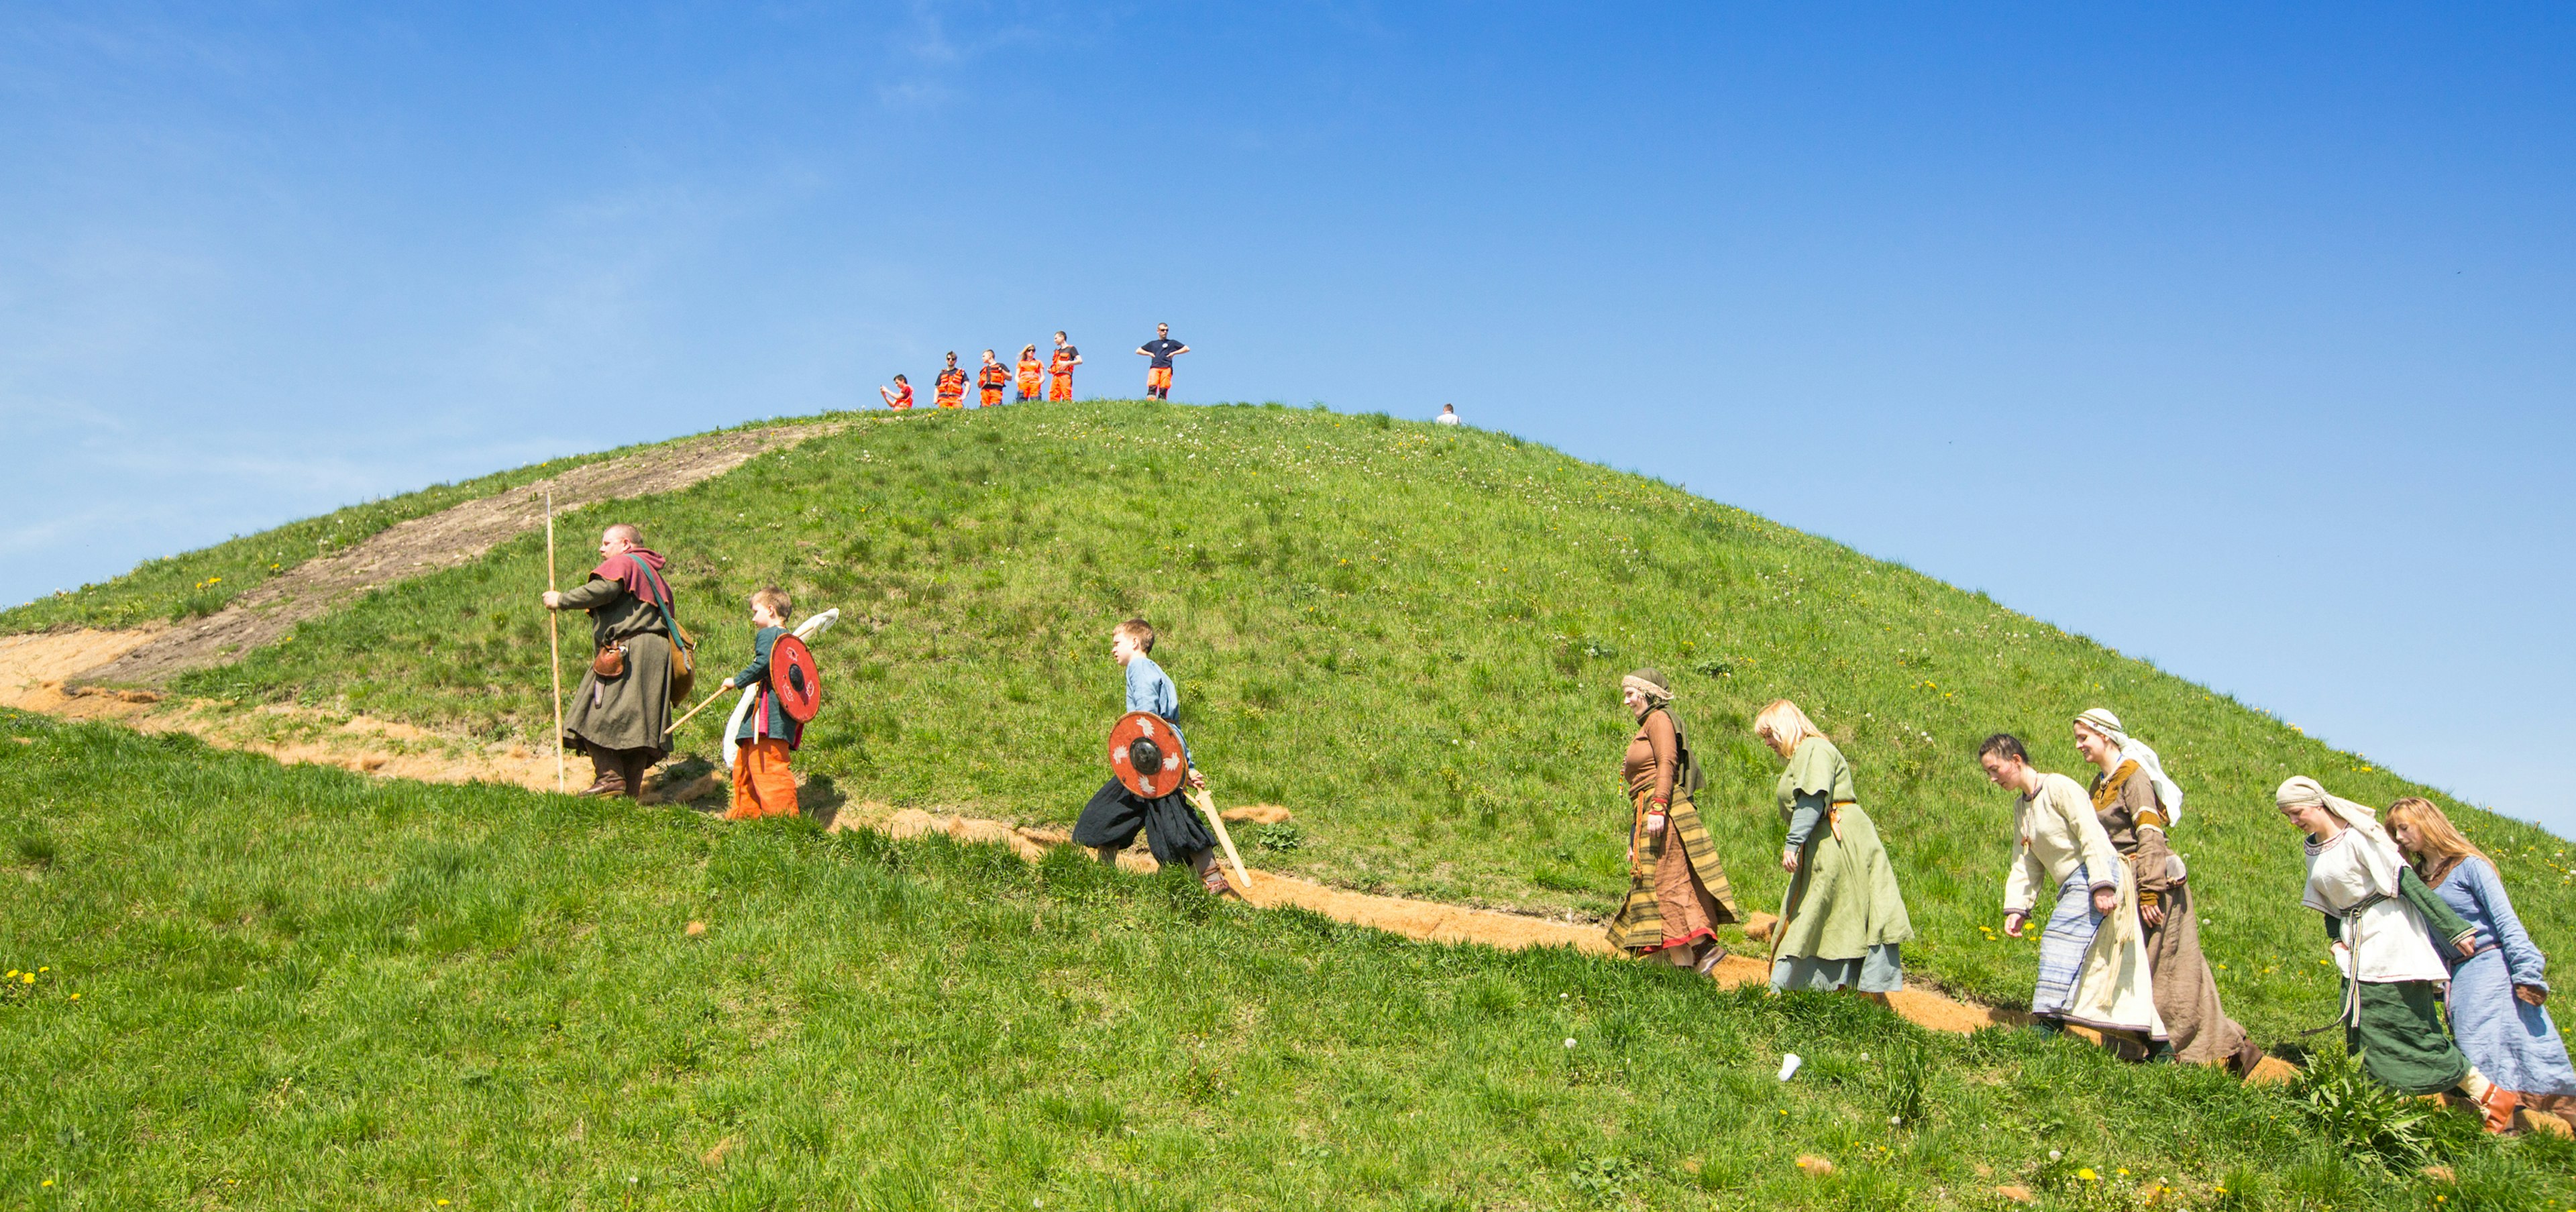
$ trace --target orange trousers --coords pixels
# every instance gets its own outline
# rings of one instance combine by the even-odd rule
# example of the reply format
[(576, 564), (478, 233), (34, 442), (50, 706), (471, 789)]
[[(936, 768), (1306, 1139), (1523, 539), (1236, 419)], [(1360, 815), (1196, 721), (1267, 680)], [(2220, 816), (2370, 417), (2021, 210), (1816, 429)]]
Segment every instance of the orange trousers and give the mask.
[(1070, 373), (1051, 375), (1048, 399), (1053, 403), (1073, 400), (1072, 385), (1072, 377)]
[(739, 747), (734, 768), (731, 802), (725, 820), (749, 820), (769, 816), (798, 816), (797, 787), (790, 769), (790, 750), (787, 740), (772, 738), (745, 743)]

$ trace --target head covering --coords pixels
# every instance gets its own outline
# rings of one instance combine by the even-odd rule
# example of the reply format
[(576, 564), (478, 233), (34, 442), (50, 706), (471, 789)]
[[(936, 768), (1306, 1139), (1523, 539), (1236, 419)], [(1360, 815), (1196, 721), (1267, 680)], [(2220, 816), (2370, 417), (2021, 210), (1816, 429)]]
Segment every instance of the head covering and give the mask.
[[(2314, 778), (2296, 775), (2282, 783), (2276, 791), (2276, 804), (2281, 807), (2322, 806), (2339, 818), (2353, 837), (2373, 891), (2383, 896), (2398, 896), (2400, 872), (2408, 868), (2400, 851), (2368, 806), (2329, 794)], [(2337, 910), (2319, 902), (2312, 887), (2305, 899), (2308, 906), (2333, 915)]]
[(1705, 785), (1706, 780), (1687, 739), (1686, 727), (1680, 716), (1670, 709), (1675, 693), (1666, 677), (1657, 669), (1646, 667), (1631, 672), (1621, 679), (1622, 690), (1635, 689), (1645, 698), (1648, 715), (1658, 710), (1665, 712), (1674, 729), (1679, 758), (1675, 790), (1678, 797), (1691, 797)]
[(2096, 707), (2083, 712), (2075, 721), (2101, 734), (2118, 746), (2121, 758), (2136, 761), (2150, 779), (2169, 825), (2179, 823), (2183, 801), (2183, 791), (2164, 771), (2159, 757), (2153, 749), (2125, 733), (2118, 717), (2107, 709)]
[(1651, 707), (1665, 707), (1675, 698), (1675, 693), (1659, 670), (1648, 667), (1636, 670), (1624, 676), (1621, 681), (1622, 690), (1636, 689), (1646, 697)]

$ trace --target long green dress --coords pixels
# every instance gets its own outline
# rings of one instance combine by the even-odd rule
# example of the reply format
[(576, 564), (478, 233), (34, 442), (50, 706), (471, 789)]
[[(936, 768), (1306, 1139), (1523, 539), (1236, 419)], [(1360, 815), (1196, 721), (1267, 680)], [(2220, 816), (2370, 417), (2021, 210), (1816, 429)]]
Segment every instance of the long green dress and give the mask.
[(619, 677), (605, 680), (587, 669), (568, 706), (564, 729), (567, 750), (599, 756), (603, 754), (634, 755), (647, 765), (665, 756), (670, 721), (671, 646), (661, 611), (651, 603), (632, 595), (619, 582), (594, 574), (584, 584), (561, 594), (562, 608), (589, 611), (594, 623), (594, 651), (614, 642), (627, 645), (626, 669)]
[(1829, 740), (1810, 736), (1793, 751), (1776, 787), (1778, 806), (1801, 864), (1791, 880), (1774, 934), (1772, 984), (1775, 991), (1856, 989), (1868, 993), (1893, 992), (1903, 984), (1898, 945), (1914, 936), (1894, 872), (1871, 819), (1857, 803), (1849, 764)]

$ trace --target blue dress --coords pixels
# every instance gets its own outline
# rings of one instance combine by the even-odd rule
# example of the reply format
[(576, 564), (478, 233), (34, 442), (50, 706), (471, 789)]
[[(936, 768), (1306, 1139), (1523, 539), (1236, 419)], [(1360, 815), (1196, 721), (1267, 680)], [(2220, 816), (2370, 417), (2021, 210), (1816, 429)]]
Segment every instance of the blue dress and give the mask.
[(2513, 995), (2516, 983), (2547, 989), (2544, 958), (2520, 922), (2494, 868), (2481, 857), (2461, 858), (2434, 892), (2476, 929), (2477, 952), (2463, 962), (2438, 938), (2434, 944), (2453, 965), (2447, 1005), (2458, 1046), (2477, 1070), (2498, 1086), (2525, 1096), (2576, 1096), (2576, 1069), (2545, 1008), (2528, 1005)]

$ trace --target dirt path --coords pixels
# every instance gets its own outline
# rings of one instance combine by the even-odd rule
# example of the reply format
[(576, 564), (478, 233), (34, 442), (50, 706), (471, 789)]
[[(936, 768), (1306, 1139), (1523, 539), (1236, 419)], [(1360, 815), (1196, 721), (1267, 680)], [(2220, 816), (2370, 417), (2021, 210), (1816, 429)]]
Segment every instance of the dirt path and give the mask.
[[(153, 692), (64, 686), (57, 671), (149, 641), (149, 631), (0, 637), (0, 705), (70, 718), (119, 721), (147, 732), (186, 732), (219, 747), (262, 753), (281, 762), (326, 764), (369, 774), (445, 783), (500, 782), (543, 791), (555, 787), (555, 758), (517, 746), (481, 746), (403, 724), (360, 716), (341, 721), (291, 704), (243, 712), (205, 700), (166, 700)], [(1617, 956), (1599, 926), (1337, 888), (1297, 877), (1252, 869), (1245, 899), (1259, 908), (1294, 906), (1340, 921), (1430, 942), (1479, 944), (1506, 950), (1555, 945), (1606, 958)], [(938, 833), (965, 843), (1002, 845), (1034, 863), (1054, 846), (1071, 844), (1068, 830), (962, 814), (942, 814), (872, 802), (816, 805), (830, 830), (875, 829), (901, 839)], [(1965, 1003), (1934, 990), (1907, 988), (1890, 996), (1891, 1009), (1921, 1027), (1959, 1034), (2027, 1022), (2023, 1012)], [(709, 812), (721, 809), (726, 784), (720, 771), (648, 788), (646, 802), (678, 802)], [(1766, 980), (1769, 972), (1754, 943), (1721, 961), (1711, 976), (1725, 987)], [(1227, 809), (1228, 820), (1266, 823), (1289, 819), (1288, 810), (1267, 804)], [(2286, 1081), (2296, 1071), (2277, 1058), (2266, 1058), (2255, 1081)], [(1120, 855), (1121, 869), (1150, 873), (1158, 865), (1139, 848)]]
[[(471, 562), (497, 544), (543, 526), (545, 493), (551, 489), (557, 513), (592, 503), (676, 491), (729, 471), (759, 454), (841, 428), (844, 422), (738, 431), (684, 441), (571, 469), (554, 477), (397, 524), (341, 552), (310, 560), (246, 592), (214, 615), (142, 633), (145, 638), (93, 664), (59, 673), (50, 679), (78, 685), (158, 686), (179, 673), (220, 664), (280, 638), (297, 624), (381, 586)], [(574, 566), (583, 567), (589, 536), (573, 536)], [(131, 632), (77, 634), (133, 636)]]

